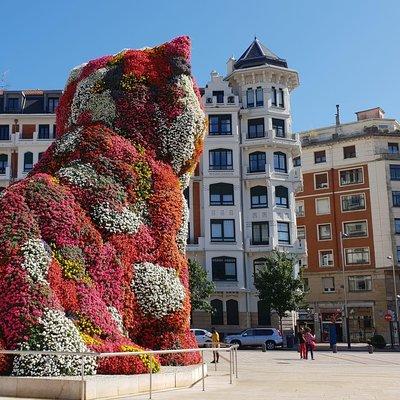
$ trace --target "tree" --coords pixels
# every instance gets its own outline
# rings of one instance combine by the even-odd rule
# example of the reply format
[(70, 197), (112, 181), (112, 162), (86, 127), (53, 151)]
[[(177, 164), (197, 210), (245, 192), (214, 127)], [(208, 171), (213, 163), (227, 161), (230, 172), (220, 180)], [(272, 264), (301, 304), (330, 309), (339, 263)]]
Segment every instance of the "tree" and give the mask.
[(209, 298), (211, 294), (215, 291), (215, 285), (208, 280), (207, 273), (201, 264), (194, 260), (189, 259), (189, 283), (191, 298), (192, 309), (196, 309), (205, 311), (209, 313), (213, 313), (213, 309), (210, 303)]
[(301, 279), (294, 274), (294, 267), (295, 259), (286, 253), (275, 251), (265, 259), (265, 264), (254, 273), (254, 283), (257, 290), (259, 299), (263, 302), (269, 310), (275, 310), (279, 318), (281, 332), (282, 330), (282, 319), (288, 311), (297, 309), (304, 299), (305, 294), (303, 290), (303, 284)]

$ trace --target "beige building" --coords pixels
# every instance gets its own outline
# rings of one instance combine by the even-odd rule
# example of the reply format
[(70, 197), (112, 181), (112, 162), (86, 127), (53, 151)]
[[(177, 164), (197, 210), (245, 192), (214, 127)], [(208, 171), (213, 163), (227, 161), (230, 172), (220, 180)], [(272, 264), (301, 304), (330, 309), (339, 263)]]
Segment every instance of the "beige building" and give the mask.
[[(307, 298), (310, 308), (299, 316), (313, 327), (322, 340), (329, 340), (329, 325), (334, 320), (339, 340), (347, 340), (346, 323), (346, 302), (350, 337), (352, 341), (364, 341), (376, 331), (390, 340), (389, 324), (385, 319), (386, 310), (395, 310), (392, 271), (393, 261), (397, 270), (400, 258), (400, 124), (396, 120), (386, 118), (382, 109), (377, 108), (356, 113), (357, 121), (341, 125), (337, 115), (337, 125), (300, 133), (302, 144), (301, 160), (304, 188), (296, 197), (298, 236), (307, 239), (308, 259), (303, 268), (303, 276), (309, 291)], [(397, 274), (397, 287), (400, 279)]]

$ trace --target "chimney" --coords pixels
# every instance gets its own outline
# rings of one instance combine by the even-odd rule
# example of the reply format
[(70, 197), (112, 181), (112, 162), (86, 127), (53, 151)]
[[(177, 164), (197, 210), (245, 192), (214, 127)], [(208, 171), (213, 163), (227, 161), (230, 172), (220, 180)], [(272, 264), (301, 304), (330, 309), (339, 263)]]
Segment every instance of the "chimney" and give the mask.
[(357, 121), (360, 121), (370, 119), (382, 119), (386, 116), (384, 110), (379, 107), (374, 108), (360, 111), (355, 113), (357, 116)]
[(337, 139), (339, 135), (340, 131), (340, 107), (337, 103), (336, 107), (335, 122), (335, 133), (331, 135), (333, 139)]
[(234, 64), (236, 60), (235, 59), (232, 54), (232, 56), (228, 59), (227, 64), (227, 75), (231, 74), (232, 73), (234, 68)]

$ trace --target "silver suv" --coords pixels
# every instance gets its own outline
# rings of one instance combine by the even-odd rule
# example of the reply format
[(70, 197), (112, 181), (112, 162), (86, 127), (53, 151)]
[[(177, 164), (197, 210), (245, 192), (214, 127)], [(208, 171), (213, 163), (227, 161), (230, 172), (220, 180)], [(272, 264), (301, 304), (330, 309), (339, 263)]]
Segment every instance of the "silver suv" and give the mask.
[(265, 343), (267, 350), (272, 350), (279, 346), (283, 346), (283, 340), (281, 332), (277, 329), (273, 328), (253, 328), (251, 329), (247, 329), (236, 335), (229, 335), (225, 337), (225, 343), (230, 344), (237, 344), (240, 346), (250, 346), (254, 347), (261, 346)]

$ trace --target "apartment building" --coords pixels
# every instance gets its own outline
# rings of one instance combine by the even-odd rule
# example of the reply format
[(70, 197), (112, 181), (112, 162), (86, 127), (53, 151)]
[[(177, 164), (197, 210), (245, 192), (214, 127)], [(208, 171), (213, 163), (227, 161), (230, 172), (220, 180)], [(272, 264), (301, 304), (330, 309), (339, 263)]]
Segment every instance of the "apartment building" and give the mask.
[(39, 159), (55, 138), (56, 127), (55, 122), (55, 110), (62, 92), (58, 90), (46, 91), (48, 90), (35, 90), (13, 91), (0, 90), (0, 191), (6, 187), (15, 180), (25, 177)]
[(400, 260), (400, 124), (396, 120), (385, 118), (383, 109), (376, 108), (356, 113), (357, 121), (340, 125), (338, 112), (336, 125), (300, 133), (302, 144), (301, 162), (304, 185), (303, 189), (296, 197), (296, 204), (298, 237), (307, 239), (308, 259), (303, 268), (302, 276), (309, 291), (307, 298), (310, 308), (300, 316), (303, 320), (314, 327), (318, 337), (325, 342), (329, 340), (329, 323), (335, 321), (338, 340), (347, 340), (344, 305), (347, 300), (350, 337), (352, 341), (365, 341), (375, 331), (390, 339), (389, 323), (383, 318), (387, 309), (394, 310), (392, 267), (393, 259), (397, 266)]
[[(304, 242), (297, 239), (295, 207), (295, 194), (302, 184), (299, 164), (300, 144), (298, 135), (293, 133), (291, 127), (290, 94), (299, 84), (297, 72), (288, 68), (287, 62), (270, 51), (256, 38), (237, 61), (232, 57), (227, 61), (227, 76), (223, 77), (212, 71), (210, 80), (204, 89), (202, 98), (208, 118), (208, 130), (203, 154), (186, 194), (190, 211), (190, 222), (187, 255), (201, 263), (216, 286), (211, 302), (216, 312), (212, 316), (198, 311), (193, 312), (193, 326), (200, 327), (216, 326), (220, 331), (230, 332), (249, 327), (266, 326), (277, 322), (259, 300), (255, 292), (253, 274), (264, 262), (266, 256), (274, 249), (285, 251), (301, 256), (304, 252)], [(293, 327), (294, 319), (291, 315), (287, 320), (287, 328)]]

